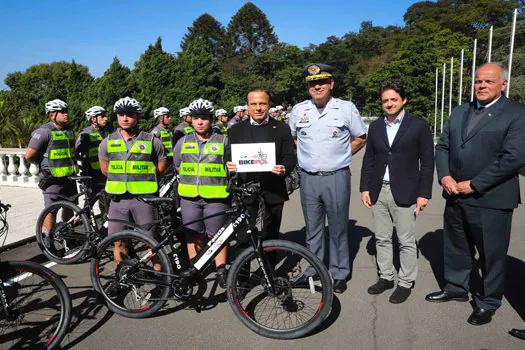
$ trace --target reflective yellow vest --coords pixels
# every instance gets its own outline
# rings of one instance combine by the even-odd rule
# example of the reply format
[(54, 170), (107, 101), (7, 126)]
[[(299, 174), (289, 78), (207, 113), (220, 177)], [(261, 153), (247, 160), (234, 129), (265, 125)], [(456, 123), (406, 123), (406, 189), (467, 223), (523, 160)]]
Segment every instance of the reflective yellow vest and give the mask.
[(199, 150), (197, 137), (193, 132), (184, 137), (181, 153), (181, 163), (179, 171), (180, 181), (178, 188), (179, 195), (185, 197), (220, 198), (226, 198), (230, 194), (226, 191), (227, 185), (227, 177), (224, 165), (224, 148), (225, 136), (213, 132), (213, 134), (203, 147), (202, 151)]
[(151, 156), (153, 149), (153, 135), (142, 131), (138, 135), (132, 147), (128, 150), (125, 142), (120, 133), (120, 129), (118, 129), (108, 137), (108, 150), (109, 158), (108, 175), (105, 189), (107, 193), (116, 194), (123, 194), (127, 192), (134, 194), (149, 194), (156, 193), (158, 189), (155, 164), (151, 161)]
[(159, 125), (157, 125), (157, 126), (153, 128), (153, 130), (157, 129), (159, 131), (160, 135), (160, 139), (163, 145), (166, 150), (166, 156), (171, 157), (173, 157), (173, 142), (172, 144), (173, 137), (173, 133), (163, 128)]
[(44, 155), (44, 163), (47, 163), (51, 174), (55, 177), (63, 177), (71, 175), (76, 172), (75, 163), (75, 155), (73, 146), (75, 142), (74, 134), (72, 130), (66, 129), (59, 130), (51, 123), (43, 124), (43, 127), (49, 129), (51, 133), (51, 140)]

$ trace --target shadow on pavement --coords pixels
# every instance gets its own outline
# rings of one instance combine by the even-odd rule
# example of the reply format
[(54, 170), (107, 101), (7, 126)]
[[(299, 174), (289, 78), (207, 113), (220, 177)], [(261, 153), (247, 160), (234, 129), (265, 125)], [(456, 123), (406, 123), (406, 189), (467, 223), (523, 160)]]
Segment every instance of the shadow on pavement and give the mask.
[(442, 228), (437, 230), (432, 232), (428, 232), (424, 235), (423, 235), (419, 241), (419, 250), (423, 256), (430, 262), (431, 268), (440, 288), (445, 287), (444, 272), (443, 242), (443, 232)]
[(113, 315), (107, 308), (102, 300), (95, 291), (93, 291), (91, 286), (69, 287), (70, 293), (75, 289), (87, 289), (70, 295), (74, 306), (72, 318), (68, 333), (61, 344), (63, 349), (69, 349), (76, 346), (103, 326)]
[(524, 280), (525, 272), (525, 262), (514, 257), (507, 255), (507, 270), (505, 278), (504, 295), (509, 303), (524, 321), (525, 319), (525, 278)]

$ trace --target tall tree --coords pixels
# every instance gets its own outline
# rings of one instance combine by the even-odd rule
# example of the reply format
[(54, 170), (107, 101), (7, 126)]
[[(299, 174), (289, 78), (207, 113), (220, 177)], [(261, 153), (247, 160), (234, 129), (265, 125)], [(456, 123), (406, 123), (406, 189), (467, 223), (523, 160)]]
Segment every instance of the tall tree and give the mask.
[(268, 20), (266, 15), (256, 6), (251, 1), (244, 4), (232, 18), (227, 27), (227, 35), (232, 44), (232, 54), (252, 54), (260, 53), (268, 49), (278, 42), (278, 38)]
[(193, 22), (192, 26), (187, 28), (189, 32), (184, 35), (181, 43), (181, 47), (183, 51), (187, 49), (188, 45), (196, 40), (205, 40), (207, 43), (214, 57), (221, 57), (225, 52), (225, 48), (226, 32), (222, 24), (215, 19), (214, 17), (207, 13), (200, 16)]

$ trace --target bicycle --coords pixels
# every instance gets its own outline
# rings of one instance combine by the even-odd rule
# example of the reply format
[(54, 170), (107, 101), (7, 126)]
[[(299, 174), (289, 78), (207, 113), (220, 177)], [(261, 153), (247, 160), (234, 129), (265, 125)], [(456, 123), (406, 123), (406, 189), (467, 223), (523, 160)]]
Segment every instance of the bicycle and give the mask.
[[(36, 239), (40, 248), (47, 258), (59, 264), (73, 264), (81, 261), (89, 255), (100, 241), (107, 235), (107, 209), (109, 205), (109, 195), (103, 190), (92, 197), (90, 183), (92, 176), (68, 176), (68, 180), (78, 182), (79, 193), (73, 197), (52, 203), (41, 212), (36, 222)], [(49, 214), (54, 214), (56, 221), (49, 233), (43, 223)], [(73, 202), (83, 195), (84, 203), (82, 209)], [(97, 201), (101, 210), (100, 214), (96, 214), (94, 209)]]
[[(228, 274), (226, 291), (230, 305), (238, 319), (251, 330), (263, 336), (281, 339), (289, 339), (301, 337), (315, 330), (329, 315), (333, 297), (333, 288), (329, 274), (323, 263), (305, 247), (293, 242), (281, 240), (262, 241), (257, 229), (251, 222), (244, 200), (254, 197), (261, 201), (261, 191), (258, 184), (249, 183), (241, 186), (230, 186), (229, 191), (233, 196), (234, 204), (230, 209), (178, 226), (172, 225), (172, 199), (149, 196), (139, 196), (141, 200), (158, 208), (160, 222), (161, 242), (135, 231), (124, 231), (110, 235), (100, 243), (91, 263), (91, 278), (95, 290), (103, 296), (109, 309), (125, 317), (141, 318), (153, 315), (169, 300), (187, 300), (192, 297), (195, 284), (202, 278), (200, 273), (206, 270), (219, 252), (233, 239), (242, 240), (241, 235), (244, 231), (252, 246), (244, 250), (233, 262)], [(177, 237), (187, 225), (212, 217), (226, 214), (230, 219), (204, 246), (200, 253), (191, 261), (181, 258), (180, 253), (184, 246), (180, 246)], [(114, 263), (113, 249), (114, 243), (126, 242), (127, 253), (119, 264)], [(161, 271), (152, 266), (161, 264)]]
[[(53, 349), (58, 347), (68, 330), (72, 315), (72, 309), (71, 298), (66, 286), (60, 277), (50, 269), (36, 263), (27, 261), (2, 261), (0, 265), (0, 348), (38, 348)], [(10, 206), (0, 203), (0, 236), (7, 235), (8, 227), (6, 216)]]

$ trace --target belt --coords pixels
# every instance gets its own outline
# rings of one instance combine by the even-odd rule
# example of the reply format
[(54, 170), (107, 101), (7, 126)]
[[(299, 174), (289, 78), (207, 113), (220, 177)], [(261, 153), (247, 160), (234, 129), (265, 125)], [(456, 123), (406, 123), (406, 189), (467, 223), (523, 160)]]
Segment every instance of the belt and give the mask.
[(343, 171), (349, 171), (349, 170), (348, 166), (343, 168), (332, 171), (324, 171), (310, 172), (305, 170), (301, 168), (301, 171), (304, 172), (309, 175), (318, 176), (328, 176), (333, 175), (338, 172)]
[(390, 185), (390, 181), (386, 181), (384, 179), (382, 183), (385, 185)]

